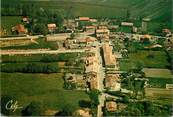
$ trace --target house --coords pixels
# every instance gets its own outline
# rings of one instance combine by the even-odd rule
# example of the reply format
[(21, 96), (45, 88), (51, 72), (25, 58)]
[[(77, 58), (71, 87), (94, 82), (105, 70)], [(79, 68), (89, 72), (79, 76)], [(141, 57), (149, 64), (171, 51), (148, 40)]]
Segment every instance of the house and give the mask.
[(120, 80), (118, 75), (116, 74), (114, 75), (107, 75), (105, 79), (105, 87), (112, 91), (119, 91), (121, 87), (120, 83), (119, 82)]
[(97, 70), (99, 62), (97, 56), (90, 56), (92, 57), (87, 57), (86, 59), (86, 63), (85, 61), (86, 65), (85, 67), (86, 71), (85, 69), (86, 74), (88, 72), (97, 72)]
[(25, 29), (24, 25), (20, 24), (19, 24), (14, 27), (12, 27), (12, 32), (17, 32), (17, 34), (21, 35), (22, 34), (26, 34), (27, 33), (27, 29)]
[(93, 89), (97, 89), (98, 88), (97, 79), (98, 78), (92, 78), (90, 81), (90, 89), (92, 90)]
[(130, 22), (121, 22), (121, 26), (127, 26), (132, 27), (134, 24)]
[(51, 24), (47, 24), (47, 29), (48, 27), (49, 32), (53, 32), (57, 29), (56, 24), (52, 23)]
[(104, 60), (105, 67), (109, 67), (114, 68), (116, 64), (116, 60), (114, 55), (112, 53), (112, 49), (113, 49), (110, 45), (109, 47), (109, 43), (105, 43), (102, 47)]
[(133, 33), (137, 33), (138, 29), (137, 27), (133, 26), (132, 29)]
[(84, 30), (85, 30), (85, 32), (89, 33), (93, 33), (94, 35), (96, 28), (96, 26), (86, 26)]
[(22, 19), (23, 22), (28, 23), (29, 23), (29, 18), (26, 16), (25, 15)]
[(173, 89), (173, 84), (166, 84), (166, 89)]
[(97, 19), (90, 19), (90, 22), (95, 23), (97, 22)]
[(74, 74), (68, 73), (65, 75), (65, 80), (66, 82), (75, 83), (77, 87), (77, 88), (81, 88), (85, 89), (87, 86), (86, 82), (83, 76), (83, 75)]
[(171, 36), (171, 31), (168, 29), (162, 29), (162, 33), (164, 33), (167, 37)]
[(97, 29), (96, 32), (96, 37), (98, 38), (102, 38), (109, 39), (109, 37), (110, 31), (107, 29)]
[(108, 101), (110, 102), (106, 102), (106, 110), (110, 112), (113, 112), (117, 110), (117, 106), (116, 102), (112, 101)]
[(76, 43), (88, 45), (89, 44), (91, 44), (97, 40), (93, 37), (87, 37), (85, 38), (75, 40), (76, 42)]
[(80, 17), (76, 20), (81, 21), (90, 21), (90, 18), (88, 17)]
[(76, 110), (73, 114), (74, 117), (92, 117), (91, 110), (87, 108), (83, 108), (85, 109), (80, 109)]
[(96, 37), (98, 38), (102, 38), (109, 39), (110, 31), (107, 26), (103, 25), (102, 25), (98, 26), (98, 27), (95, 32), (96, 32)]

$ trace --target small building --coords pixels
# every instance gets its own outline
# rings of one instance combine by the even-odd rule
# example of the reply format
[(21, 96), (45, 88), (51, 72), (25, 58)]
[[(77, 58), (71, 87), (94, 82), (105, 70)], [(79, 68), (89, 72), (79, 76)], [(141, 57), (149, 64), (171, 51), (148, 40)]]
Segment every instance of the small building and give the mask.
[(105, 87), (109, 89), (107, 90), (114, 91), (119, 91), (121, 87), (120, 83), (118, 82), (120, 81), (119, 76), (115, 74), (116, 75), (107, 75), (105, 79)]
[(22, 19), (23, 22), (28, 23), (29, 23), (29, 18), (26, 16), (25, 15)]
[(109, 39), (110, 31), (107, 29), (97, 29), (96, 32), (96, 37), (98, 38), (102, 38)]
[(88, 17), (80, 17), (76, 20), (83, 21), (90, 21), (90, 18)]
[(173, 84), (166, 84), (166, 89), (173, 89)]
[(142, 31), (145, 32), (148, 30), (148, 24), (151, 19), (149, 18), (143, 18), (142, 21)]
[(168, 37), (171, 36), (171, 31), (168, 29), (162, 29), (162, 33), (166, 34), (164, 35)]
[(96, 37), (101, 39), (105, 38), (103, 39), (109, 39), (110, 33), (110, 31), (107, 26), (103, 25), (99, 25), (97, 29), (96, 30)]
[(47, 24), (47, 29), (48, 27), (49, 32), (53, 32), (57, 29), (56, 24), (52, 23), (51, 24)]
[(76, 42), (76, 43), (88, 45), (89, 44), (91, 44), (97, 40), (93, 37), (87, 37), (85, 38), (75, 40)]
[(90, 81), (90, 89), (92, 90), (93, 89), (97, 89), (98, 88), (97, 79), (98, 78), (92, 78)]
[(79, 88), (82, 89), (80, 88), (85, 89), (87, 86), (86, 81), (84, 79), (83, 75), (74, 74), (68, 73), (65, 75), (65, 80), (66, 82), (75, 83), (78, 89)]
[(20, 35), (22, 34), (26, 34), (28, 32), (27, 29), (25, 29), (24, 25), (20, 24), (19, 24), (14, 27), (12, 27), (12, 32), (15, 32)]
[(121, 22), (121, 26), (127, 26), (132, 27), (134, 24), (130, 22)]
[(94, 35), (96, 28), (96, 26), (86, 26), (84, 30), (88, 33), (93, 33)]
[(133, 33), (137, 33), (138, 29), (137, 27), (133, 26), (132, 29)]
[(95, 23), (97, 22), (97, 19), (90, 19), (90, 22)]
[(76, 110), (73, 114), (74, 117), (92, 117), (91, 110), (87, 108), (83, 108), (85, 109), (80, 109)]
[(112, 101), (108, 101), (110, 102), (106, 102), (106, 110), (110, 112), (113, 112), (117, 110), (117, 106), (116, 102)]
[(116, 60), (114, 55), (112, 53), (112, 49), (113, 49), (110, 45), (109, 47), (109, 43), (105, 43), (102, 47), (104, 60), (105, 67), (109, 67), (114, 68), (116, 64)]

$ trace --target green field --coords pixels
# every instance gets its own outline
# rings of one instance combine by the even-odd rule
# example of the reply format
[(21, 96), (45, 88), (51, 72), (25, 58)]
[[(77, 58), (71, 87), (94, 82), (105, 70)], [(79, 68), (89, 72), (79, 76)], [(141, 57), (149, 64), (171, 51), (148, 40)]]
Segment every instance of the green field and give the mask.
[(6, 29), (8, 34), (11, 34), (11, 28), (18, 24), (21, 24), (22, 17), (18, 16), (2, 16), (1, 19), (1, 27), (5, 28)]
[[(14, 73), (1, 73), (1, 94), (2, 96), (6, 95), (12, 97), (12, 99), (17, 100), (18, 100), (19, 104), (25, 107), (32, 101), (37, 101), (42, 102), (46, 109), (53, 109), (58, 110), (62, 108), (63, 106), (68, 105), (72, 106), (74, 110), (78, 108), (79, 108), (79, 106), (78, 102), (81, 100), (89, 100), (89, 98), (87, 94), (85, 92), (81, 91), (76, 91), (64, 90), (63, 87), (63, 82), (64, 84), (62, 77), (64, 76), (61, 74), (32, 74)], [(19, 114), (21, 110), (19, 110), (12, 114), (17, 115)]]
[[(142, 50), (140, 51), (139, 51), (135, 53), (131, 53), (130, 52), (129, 57), (128, 59), (120, 60), (120, 69), (126, 71), (130, 70), (131, 69), (136, 68), (140, 66), (141, 67), (157, 68), (165, 68), (170, 65), (167, 60), (167, 56), (165, 52), (163, 51), (148, 51)], [(151, 55), (153, 55), (153, 58), (148, 58), (150, 57), (147, 57)]]
[(150, 77), (153, 78), (151, 77), (165, 78), (173, 78), (173, 76), (171, 72), (171, 70), (165, 69), (158, 69), (148, 68), (144, 68), (142, 71), (144, 72), (146, 77)]

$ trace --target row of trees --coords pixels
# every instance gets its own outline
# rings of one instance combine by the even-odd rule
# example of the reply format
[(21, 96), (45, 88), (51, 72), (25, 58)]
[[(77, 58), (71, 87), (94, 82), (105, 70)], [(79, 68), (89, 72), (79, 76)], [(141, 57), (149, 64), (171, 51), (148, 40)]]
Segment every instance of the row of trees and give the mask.
[(17, 63), (15, 67), (15, 64), (9, 65), (5, 65), (1, 66), (1, 70), (2, 72), (6, 72), (10, 73), (15, 72), (32, 73), (55, 73), (59, 71), (60, 70), (57, 64), (51, 63), (43, 63), (45, 64), (37, 63), (25, 63), (27, 64), (22, 63), (22, 65), (18, 64)]

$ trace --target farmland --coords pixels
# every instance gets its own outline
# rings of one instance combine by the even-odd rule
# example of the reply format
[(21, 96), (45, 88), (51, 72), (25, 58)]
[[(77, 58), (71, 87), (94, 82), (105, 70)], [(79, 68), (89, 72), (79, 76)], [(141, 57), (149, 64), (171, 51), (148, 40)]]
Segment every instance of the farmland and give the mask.
[[(138, 66), (144, 67), (155, 68), (166, 68), (169, 64), (167, 60), (167, 57), (165, 52), (161, 51), (148, 51), (142, 50), (140, 51), (139, 51), (135, 53), (131, 53), (129, 54), (129, 58), (125, 60), (121, 60), (120, 63), (120, 69), (123, 70), (127, 71), (134, 68)], [(151, 58), (147, 57), (150, 55), (152, 55), (155, 57)]]
[(156, 69), (148, 68), (144, 68), (142, 71), (144, 72), (146, 77), (154, 77), (167, 78), (173, 78), (173, 76), (170, 70), (166, 69)]
[[(37, 101), (43, 103), (46, 107), (44, 108), (49, 109), (53, 109), (58, 110), (62, 109), (62, 107), (66, 105), (70, 105), (72, 106), (74, 110), (80, 107), (79, 106), (78, 104), (80, 100), (89, 100), (89, 98), (87, 94), (85, 92), (81, 91), (72, 91), (64, 90), (63, 87), (63, 74), (59, 73), (51, 74), (33, 74), (13, 73), (1, 73), (1, 80), (2, 90), (1, 95), (3, 96), (5, 95), (13, 97), (15, 96), (15, 99), (24, 107), (26, 107), (29, 103), (33, 101)], [(12, 114), (20, 114), (20, 111), (22, 110), (19, 110)]]
[(54, 50), (58, 49), (58, 45), (56, 43), (52, 42), (47, 42), (44, 38), (40, 38), (36, 40), (35, 39), (36, 43), (32, 43), (28, 45), (19, 45), (15, 46), (1, 47), (1, 49), (50, 49)]
[(171, 104), (172, 103), (172, 99), (173, 95), (172, 94), (172, 90), (169, 90), (161, 88), (145, 88), (145, 95), (147, 99), (152, 100), (159, 103), (166, 104)]

